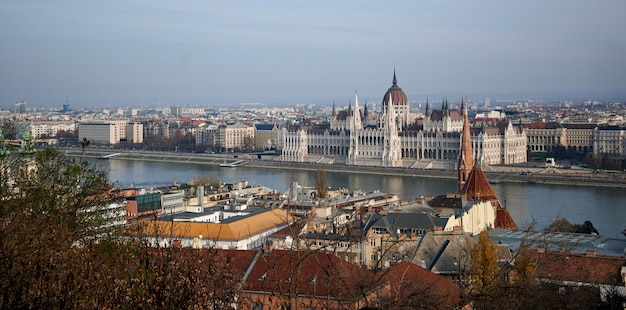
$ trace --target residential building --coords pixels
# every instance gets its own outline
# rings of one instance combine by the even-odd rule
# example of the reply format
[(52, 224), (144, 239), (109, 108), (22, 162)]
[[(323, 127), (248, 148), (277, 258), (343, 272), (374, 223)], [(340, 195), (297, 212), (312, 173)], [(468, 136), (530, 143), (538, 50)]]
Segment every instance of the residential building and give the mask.
[(291, 308), (314, 309), (341, 309), (394, 308), (399, 307), (431, 309), (436, 308), (455, 308), (460, 303), (460, 289), (451, 282), (420, 267), (410, 263), (401, 263), (379, 272), (364, 269), (341, 259), (331, 254), (318, 251), (288, 251), (273, 250), (258, 253), (249, 265), (243, 278), (243, 307), (251, 309), (272, 309)]
[(254, 126), (250, 126), (243, 124), (236, 124), (234, 125), (227, 125), (219, 127), (217, 133), (217, 147), (224, 151), (232, 151), (236, 149), (247, 149), (251, 150), (254, 148), (255, 130)]
[(84, 137), (92, 143), (97, 144), (106, 144), (111, 145), (116, 144), (127, 138), (127, 131), (128, 121), (95, 121), (93, 122), (86, 122), (78, 124), (78, 138), (82, 141)]
[(275, 124), (254, 124), (255, 132), (254, 136), (255, 138), (255, 145), (257, 149), (265, 149), (263, 150), (277, 149), (279, 148), (278, 141), (279, 143), (278, 134), (278, 126)]
[(215, 125), (207, 125), (197, 129), (195, 137), (196, 139), (196, 145), (205, 145), (211, 148), (215, 148), (218, 146), (219, 126)]
[(129, 143), (135, 144), (139, 144), (143, 143), (143, 124), (139, 122), (129, 122), (126, 129), (126, 141)]
[(44, 137), (49, 137), (47, 138), (55, 137), (59, 131), (75, 132), (77, 125), (75, 122), (61, 121), (46, 121), (38, 122), (33, 121), (30, 123), (31, 131), (32, 135), (34, 139), (40, 139)]

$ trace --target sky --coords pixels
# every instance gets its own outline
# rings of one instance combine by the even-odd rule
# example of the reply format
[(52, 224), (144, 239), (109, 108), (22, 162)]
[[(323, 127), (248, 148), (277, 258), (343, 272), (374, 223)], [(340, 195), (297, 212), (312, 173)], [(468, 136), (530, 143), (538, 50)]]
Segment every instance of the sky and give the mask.
[(0, 0), (0, 107), (12, 106), (17, 100), (26, 100), (29, 106), (60, 106), (67, 101), (73, 106), (157, 106), (162, 105), (225, 106), (243, 103), (279, 104), (310, 103), (319, 104), (346, 103), (358, 94), (359, 100), (379, 102), (391, 84), (395, 69), (398, 82), (411, 101), (438, 100), (443, 96), (489, 97), (576, 94), (584, 97), (601, 96), (622, 100), (626, 97), (626, 0), (511, 1), (415, 1), (411, 0), (311, 1), (213, 1), (119, 0), (97, 1), (71, 0), (44, 0), (18, 1)]

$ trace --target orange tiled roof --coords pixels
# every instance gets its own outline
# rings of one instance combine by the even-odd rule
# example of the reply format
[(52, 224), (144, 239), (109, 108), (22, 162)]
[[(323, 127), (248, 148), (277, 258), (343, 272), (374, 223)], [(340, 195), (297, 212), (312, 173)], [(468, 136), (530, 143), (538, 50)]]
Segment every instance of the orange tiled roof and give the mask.
[(517, 225), (508, 211), (500, 206), (499, 205), (496, 209), (495, 223), (494, 224), (495, 228), (512, 229), (518, 229)]
[(200, 235), (205, 239), (218, 240), (239, 240), (262, 233), (275, 227), (287, 224), (292, 222), (292, 218), (285, 210), (279, 209), (275, 209), (251, 216), (229, 223), (183, 222), (161, 221), (157, 221), (141, 222), (145, 225), (143, 234), (151, 236), (170, 236), (184, 238), (194, 238)]

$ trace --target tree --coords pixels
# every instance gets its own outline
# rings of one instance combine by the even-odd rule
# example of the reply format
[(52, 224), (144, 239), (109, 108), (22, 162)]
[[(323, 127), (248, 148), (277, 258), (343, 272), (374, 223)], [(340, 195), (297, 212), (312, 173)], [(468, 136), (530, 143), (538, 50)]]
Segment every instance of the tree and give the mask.
[(221, 181), (216, 175), (202, 174), (198, 176), (196, 180), (198, 185), (204, 186), (206, 188), (210, 188), (215, 190), (219, 189), (221, 185)]
[(103, 233), (95, 228), (103, 226), (103, 219), (100, 211), (112, 198), (106, 175), (93, 169), (84, 162), (78, 162), (64, 156), (58, 151), (49, 148), (37, 153), (32, 159), (15, 155), (2, 163), (2, 170), (0, 186), (0, 223), (0, 272), (3, 276), (0, 282), (1, 299), (0, 308), (36, 308), (63, 307), (63, 302), (71, 298), (65, 284), (71, 282), (68, 271), (76, 267), (72, 263), (76, 245)]
[(146, 239), (132, 239), (104, 229), (104, 217), (111, 209), (104, 208), (117, 198), (104, 173), (99, 172), (85, 162), (74, 160), (53, 149), (45, 149), (27, 161), (23, 155), (12, 154), (0, 158), (0, 274), (0, 309), (48, 308), (109, 309), (187, 309), (198, 308), (227, 309), (233, 306), (240, 291), (239, 285), (241, 276), (233, 272), (230, 259), (211, 249), (151, 248)]
[(326, 171), (318, 167), (315, 174), (315, 185), (316, 197), (320, 199), (322, 199), (327, 198), (328, 192), (328, 188)]
[(479, 243), (472, 250), (470, 255), (472, 268), (473, 282), (477, 291), (482, 291), (490, 288), (494, 283), (499, 270), (498, 263), (497, 265), (498, 259), (496, 249), (496, 245), (490, 240), (487, 231), (484, 231), (479, 234)]

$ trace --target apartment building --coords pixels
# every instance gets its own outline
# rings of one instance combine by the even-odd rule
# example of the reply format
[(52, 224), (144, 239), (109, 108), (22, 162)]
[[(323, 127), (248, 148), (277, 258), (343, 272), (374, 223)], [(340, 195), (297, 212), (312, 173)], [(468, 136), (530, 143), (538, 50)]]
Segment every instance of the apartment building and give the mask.
[(123, 137), (125, 137), (127, 121), (95, 121), (93, 122), (88, 122), (79, 124), (78, 129), (78, 136), (79, 140), (88, 139), (91, 143), (100, 144), (118, 144)]

